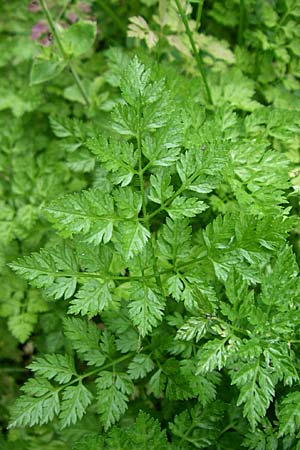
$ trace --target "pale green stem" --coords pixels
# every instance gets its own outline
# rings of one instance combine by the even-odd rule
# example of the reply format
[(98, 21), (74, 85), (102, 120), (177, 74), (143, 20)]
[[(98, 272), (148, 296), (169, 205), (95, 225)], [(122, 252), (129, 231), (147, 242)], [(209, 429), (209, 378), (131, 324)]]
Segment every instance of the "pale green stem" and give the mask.
[(198, 5), (197, 12), (196, 20), (195, 31), (198, 31), (200, 27), (201, 23), (201, 19), (202, 13), (203, 8), (204, 0), (200, 0)]
[(0, 367), (0, 373), (1, 371), (5, 372), (9, 372), (7, 373), (12, 372), (12, 373), (19, 372), (24, 372), (30, 369), (25, 368), (21, 368), (7, 367)]
[(112, 20), (115, 24), (122, 32), (126, 33), (127, 29), (126, 25), (124, 25), (123, 21), (117, 16), (113, 10), (108, 4), (109, 2), (106, 0), (98, 0), (98, 2), (105, 12), (110, 16)]
[[(50, 12), (47, 5), (46, 0), (40, 0), (40, 3), (47, 20), (50, 29), (53, 35), (58, 48), (61, 55), (67, 61), (67, 56), (62, 44), (61, 40), (56, 28), (54, 21)], [(91, 105), (90, 104), (87, 93), (79, 76), (76, 70), (71, 61), (69, 61), (68, 64), (73, 77), (84, 100), (87, 106)]]
[(240, 12), (239, 10), (240, 15), (239, 19), (238, 38), (238, 44), (241, 46), (243, 43), (243, 35), (245, 27), (246, 21), (246, 13), (245, 2), (244, 0), (240, 0)]
[(61, 18), (64, 14), (67, 8), (71, 2), (71, 0), (67, 0), (66, 2), (59, 13), (56, 19), (57, 21), (61, 19)]
[(182, 192), (186, 190), (188, 185), (190, 185), (197, 179), (200, 174), (200, 173), (196, 172), (195, 174), (185, 181), (177, 191), (168, 199), (162, 203), (162, 205), (150, 214), (148, 215), (148, 219), (152, 219), (154, 217), (159, 213), (162, 211), (176, 199)]
[(137, 145), (139, 162), (139, 169), (138, 173), (140, 182), (140, 187), (142, 199), (142, 205), (143, 217), (145, 220), (147, 226), (148, 219), (147, 212), (145, 195), (144, 180), (144, 175), (142, 163), (142, 153), (141, 132), (141, 126), (140, 122), (141, 118), (140, 101), (139, 99), (139, 104), (137, 114), (138, 112), (138, 129), (136, 137), (137, 141)]
[(212, 106), (213, 102), (210, 90), (207, 81), (203, 63), (201, 56), (198, 51), (196, 47), (194, 39), (191, 31), (189, 25), (187, 17), (182, 7), (180, 0), (175, 0), (176, 5), (179, 13), (182, 19), (183, 23), (185, 27), (186, 33), (189, 39), (193, 54), (195, 59), (202, 78), (203, 82), (206, 92), (208, 100)]

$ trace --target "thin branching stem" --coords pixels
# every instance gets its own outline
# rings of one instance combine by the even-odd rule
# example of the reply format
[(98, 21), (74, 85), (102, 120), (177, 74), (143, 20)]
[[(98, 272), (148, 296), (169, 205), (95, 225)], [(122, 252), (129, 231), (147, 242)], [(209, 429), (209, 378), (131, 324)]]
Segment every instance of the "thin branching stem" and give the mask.
[(240, 0), (239, 22), (238, 35), (238, 44), (241, 46), (243, 43), (243, 36), (245, 27), (246, 19), (246, 13), (245, 2), (244, 0)]
[[(58, 32), (57, 31), (54, 21), (50, 12), (47, 5), (46, 0), (40, 0), (41, 6), (46, 18), (50, 29), (52, 33), (61, 55), (66, 61), (68, 57), (64, 49)], [(87, 106), (91, 105), (90, 104), (87, 93), (81, 80), (71, 60), (68, 64), (70, 70), (76, 84)]]
[(28, 368), (11, 367), (0, 367), (0, 373), (1, 371), (5, 372), (10, 373), (10, 372), (14, 374), (14, 373), (21, 372), (25, 372), (29, 370)]
[(148, 218), (146, 204), (145, 194), (144, 181), (144, 174), (142, 162), (142, 146), (141, 125), (141, 102), (139, 99), (139, 105), (137, 113), (138, 115), (138, 128), (136, 136), (139, 164), (139, 168), (138, 172), (140, 183), (140, 187), (142, 199), (142, 207), (143, 217), (147, 226)]
[[(115, 367), (116, 365), (133, 357), (136, 355), (136, 352), (132, 352), (127, 354), (104, 365), (98, 368), (85, 373), (81, 375), (77, 378), (69, 383), (70, 385), (78, 380), (78, 378), (83, 379), (87, 378), (107, 369), (111, 367)], [(144, 350), (145, 350), (150, 346), (145, 346)]]
[(98, 3), (102, 8), (110, 17), (114, 23), (119, 29), (121, 31), (124, 33), (126, 33), (127, 29), (126, 25), (123, 22), (115, 13), (108, 3), (107, 0), (98, 0)]
[(57, 21), (61, 19), (70, 3), (71, 3), (71, 0), (66, 0), (66, 1), (58, 15), (56, 19)]
[(196, 47), (196, 46), (189, 24), (187, 17), (182, 7), (180, 0), (175, 0), (176, 5), (179, 13), (182, 19), (183, 23), (185, 27), (186, 33), (190, 42), (191, 48), (192, 46), (192, 51), (195, 59), (202, 78), (205, 89), (207, 96), (208, 101), (212, 106), (213, 102), (209, 86), (207, 80), (201, 55), (199, 53)]
[(162, 203), (161, 206), (148, 215), (148, 219), (151, 219), (164, 210), (170, 205), (171, 205), (174, 200), (183, 192), (187, 189), (189, 185), (190, 185), (197, 179), (200, 174), (200, 173), (196, 172), (196, 173), (186, 180), (173, 195)]
[(197, 10), (196, 23), (195, 27), (195, 31), (198, 31), (200, 27), (201, 23), (201, 19), (202, 13), (203, 8), (204, 0), (200, 0), (198, 4)]

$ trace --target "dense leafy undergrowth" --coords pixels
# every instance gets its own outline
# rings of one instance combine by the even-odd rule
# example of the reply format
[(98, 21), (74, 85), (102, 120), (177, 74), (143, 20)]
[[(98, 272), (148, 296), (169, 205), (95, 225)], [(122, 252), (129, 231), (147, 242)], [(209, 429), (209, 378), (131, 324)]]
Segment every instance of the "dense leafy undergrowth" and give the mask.
[(299, 0), (230, 0), (226, 1), (144, 0), (36, 1), (12, 0), (0, 3), (0, 70), (0, 187), (1, 191), (0, 244), (1, 287), (0, 304), (0, 382), (1, 449), (125, 450), (260, 449), (300, 449), (300, 274), (299, 207), (300, 175), (300, 4)]

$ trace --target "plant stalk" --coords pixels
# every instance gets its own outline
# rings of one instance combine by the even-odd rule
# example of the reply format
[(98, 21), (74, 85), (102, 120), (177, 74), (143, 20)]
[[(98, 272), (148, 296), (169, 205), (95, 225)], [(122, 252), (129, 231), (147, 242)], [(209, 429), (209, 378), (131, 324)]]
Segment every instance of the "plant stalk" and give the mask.
[[(54, 21), (50, 12), (47, 5), (46, 0), (40, 0), (41, 6), (46, 18), (50, 29), (54, 37), (61, 55), (66, 61), (67, 56), (62, 44), (61, 40), (56, 28)], [(88, 96), (81, 80), (72, 62), (69, 60), (68, 65), (70, 70), (76, 84), (87, 106), (89, 106), (90, 102)]]
[(113, 10), (108, 4), (110, 2), (108, 2), (104, 0), (98, 0), (98, 2), (105, 12), (110, 16), (112, 20), (119, 29), (124, 33), (128, 32), (127, 31), (127, 29), (126, 25), (124, 25), (121, 19), (117, 16)]
[(203, 63), (201, 56), (198, 51), (195, 44), (192, 33), (190, 29), (186, 14), (185, 13), (180, 2), (180, 0), (175, 0), (176, 5), (179, 13), (182, 19), (183, 23), (185, 27), (186, 33), (189, 39), (192, 50), (194, 56), (199, 70), (201, 75), (206, 92), (208, 100), (211, 105), (213, 105), (213, 102), (209, 86), (207, 81)]
[(87, 106), (91, 105), (90, 104), (90, 102), (88, 96), (81, 79), (78, 74), (77, 71), (72, 62), (69, 62), (69, 67), (73, 77), (82, 96)]
[(237, 40), (239, 45), (241, 46), (243, 43), (243, 33), (245, 28), (246, 18), (246, 13), (245, 2), (244, 0), (240, 0), (240, 10), (239, 21), (238, 36)]
[(147, 226), (148, 224), (148, 218), (146, 205), (145, 196), (144, 178), (144, 174), (142, 164), (142, 151), (141, 132), (141, 128), (140, 130), (141, 122), (141, 118), (140, 103), (139, 101), (138, 114), (138, 131), (136, 136), (139, 161), (139, 169), (138, 173), (140, 182), (140, 187), (142, 199), (142, 207), (143, 217), (146, 223)]
[(186, 190), (188, 185), (193, 183), (198, 177), (201, 174), (197, 172), (195, 174), (185, 181), (175, 193), (169, 198), (162, 203), (161, 206), (148, 215), (148, 219), (152, 219), (154, 217), (162, 211), (169, 205), (185, 190)]
[(195, 31), (198, 31), (200, 27), (201, 23), (201, 19), (202, 13), (203, 8), (204, 0), (200, 0), (198, 6), (197, 11), (196, 22)]
[(71, 3), (71, 0), (66, 0), (66, 2), (59, 13), (56, 19), (56, 21), (60, 20), (61, 16), (62, 17), (70, 3)]

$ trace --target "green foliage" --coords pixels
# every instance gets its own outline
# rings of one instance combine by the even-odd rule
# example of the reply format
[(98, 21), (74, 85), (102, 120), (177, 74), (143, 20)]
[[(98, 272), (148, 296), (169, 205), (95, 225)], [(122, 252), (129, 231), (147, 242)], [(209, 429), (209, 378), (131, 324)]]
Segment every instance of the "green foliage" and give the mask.
[(105, 442), (96, 434), (92, 434), (86, 435), (74, 445), (73, 450), (82, 449), (96, 450), (107, 448), (105, 449), (124, 450), (122, 449), (134, 450), (138, 448), (144, 450), (150, 448), (154, 450), (167, 450), (176, 449), (172, 445), (168, 443), (165, 432), (161, 431), (158, 421), (153, 419), (147, 414), (140, 411), (137, 417), (135, 423), (123, 428), (113, 427)]
[(108, 441), (109, 448), (122, 448), (133, 449), (137, 448), (144, 449), (151, 448), (154, 450), (162, 449), (163, 450), (172, 448), (167, 442), (165, 432), (160, 431), (160, 426), (158, 422), (145, 413), (140, 412), (133, 427), (125, 430), (125, 435), (122, 435), (124, 431), (116, 428), (114, 428), (110, 434)]
[[(1, 274), (0, 321), (0, 413), (6, 432), (0, 439), (0, 448), (41, 449), (187, 450), (196, 449), (298, 449), (300, 433), (299, 392), (300, 293), (299, 258), (299, 94), (298, 33), (299, 2), (248, 2), (154, 1), (116, 2), (89, 1), (25, 3), (17, 0), (0, 4), (1, 57), (0, 120), (0, 262)], [(27, 36), (31, 27), (36, 46)]]
[(96, 326), (88, 322), (75, 318), (67, 317), (64, 321), (64, 331), (66, 336), (69, 340), (72, 347), (84, 361), (86, 361), (88, 365), (97, 365), (101, 366), (105, 361), (105, 355), (101, 353), (100, 340), (101, 336), (99, 330), (97, 330)]
[(58, 393), (58, 389), (54, 388), (47, 380), (43, 379), (35, 380), (36, 379), (31, 379), (24, 385), (22, 389), (25, 394), (16, 401), (12, 413), (15, 420), (12, 421), (11, 426), (23, 426), (27, 425), (32, 426), (36, 424), (44, 424), (54, 419), (54, 416), (58, 414), (60, 410), (60, 405)]
[(69, 386), (64, 389), (62, 396), (62, 406), (60, 415), (61, 429), (75, 423), (82, 418), (86, 411), (86, 409), (91, 402), (92, 396), (91, 392), (82, 384), (80, 383), (76, 386)]
[(299, 420), (299, 393), (298, 391), (292, 392), (287, 395), (282, 402), (280, 406), (279, 412), (278, 414), (280, 426), (279, 431), (280, 436), (287, 434), (294, 435), (298, 430), (300, 425)]
[(62, 43), (64, 50), (67, 54), (71, 56), (78, 57), (84, 54), (91, 49), (96, 37), (96, 23), (89, 21), (84, 21), (82, 20), (72, 25), (62, 32)]
[(96, 379), (98, 411), (100, 415), (101, 423), (103, 424), (104, 430), (108, 430), (116, 421), (118, 421), (127, 409), (128, 395), (132, 393), (133, 389), (133, 385), (128, 375), (124, 373), (114, 373), (107, 371), (102, 371), (97, 379)]
[[(40, 288), (42, 287), (47, 289), (47, 293), (57, 299), (63, 297), (66, 299), (70, 297), (74, 294), (76, 287), (76, 278), (71, 275), (77, 270), (77, 264), (73, 254), (68, 247), (62, 248), (62, 249), (58, 248), (50, 253), (44, 250), (42, 250), (40, 254), (36, 253), (22, 259), (11, 264), (11, 268), (17, 273), (21, 275), (30, 282), (34, 286)], [(64, 276), (65, 272), (71, 277), (68, 278)]]
[[(40, 378), (40, 380), (30, 380), (24, 385), (22, 389), (26, 394), (18, 399), (14, 406), (13, 414), (18, 418), (12, 422), (10, 426), (23, 426), (27, 425), (32, 426), (36, 424), (44, 424), (52, 420), (54, 416), (59, 414), (60, 426), (62, 429), (71, 424), (76, 422), (81, 419), (91, 401), (92, 395), (86, 387), (79, 382), (77, 386), (66, 386), (62, 393), (61, 400), (59, 397), (60, 388), (56, 388), (44, 379)], [(55, 370), (56, 365), (53, 363), (53, 370)]]
[(67, 64), (64, 60), (60, 60), (54, 61), (56, 60), (49, 61), (47, 60), (37, 59), (32, 66), (30, 77), (30, 85), (34, 85), (46, 82), (56, 77), (63, 71)]
[(61, 384), (68, 383), (71, 379), (76, 373), (74, 365), (72, 358), (62, 355), (57, 354), (50, 355), (52, 354), (40, 357), (30, 364), (30, 369), (34, 372), (39, 376), (45, 377), (49, 380), (53, 379), (54, 380)]
[(209, 410), (204, 410), (199, 406), (194, 407), (189, 411), (185, 411), (175, 417), (174, 423), (170, 424), (170, 430), (174, 436), (174, 441), (179, 443), (188, 443), (196, 448), (206, 448), (213, 444), (219, 435), (220, 430), (219, 428), (224, 406), (216, 401), (213, 406), (211, 405)]

